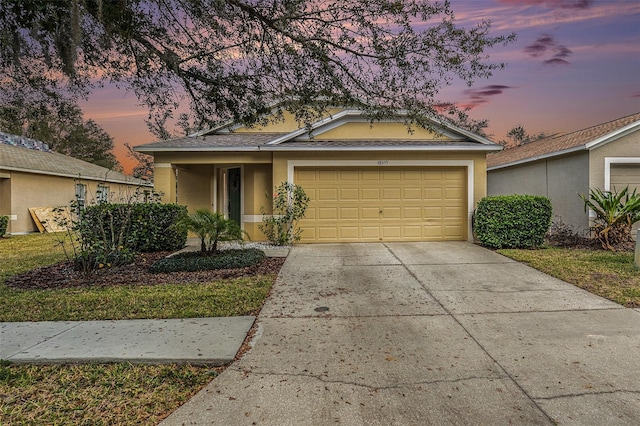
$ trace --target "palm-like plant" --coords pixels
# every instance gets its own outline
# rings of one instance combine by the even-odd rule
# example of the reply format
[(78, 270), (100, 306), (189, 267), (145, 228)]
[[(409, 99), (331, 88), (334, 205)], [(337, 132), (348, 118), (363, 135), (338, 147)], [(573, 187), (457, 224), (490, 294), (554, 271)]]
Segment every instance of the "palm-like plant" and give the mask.
[(218, 251), (218, 243), (222, 241), (233, 241), (242, 240), (245, 234), (240, 227), (235, 221), (225, 218), (223, 214), (205, 209), (199, 209), (194, 212), (184, 217), (182, 223), (188, 230), (193, 232), (200, 238), (201, 244), (201, 253), (214, 253)]
[(590, 190), (589, 198), (582, 194), (579, 195), (585, 203), (585, 212), (589, 207), (596, 215), (593, 229), (596, 237), (604, 248), (614, 251), (614, 245), (623, 242), (631, 240), (631, 230), (634, 223), (640, 221), (640, 194), (636, 194), (635, 190), (630, 194), (627, 186), (619, 192), (615, 191), (603, 191), (596, 188)]

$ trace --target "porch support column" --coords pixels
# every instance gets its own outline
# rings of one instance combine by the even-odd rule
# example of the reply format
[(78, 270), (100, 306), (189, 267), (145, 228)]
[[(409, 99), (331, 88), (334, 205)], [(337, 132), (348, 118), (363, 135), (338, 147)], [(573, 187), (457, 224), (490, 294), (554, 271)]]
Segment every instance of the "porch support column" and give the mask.
[(173, 203), (177, 202), (176, 185), (176, 170), (173, 164), (169, 163), (156, 163), (154, 166), (154, 190), (161, 195), (161, 201), (164, 203)]

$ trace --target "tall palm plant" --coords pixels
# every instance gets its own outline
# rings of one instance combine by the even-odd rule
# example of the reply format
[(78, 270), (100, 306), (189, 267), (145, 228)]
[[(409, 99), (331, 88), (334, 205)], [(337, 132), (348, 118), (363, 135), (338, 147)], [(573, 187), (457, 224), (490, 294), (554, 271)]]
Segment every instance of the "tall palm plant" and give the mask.
[(242, 240), (245, 234), (240, 227), (235, 221), (225, 218), (223, 214), (205, 209), (199, 209), (194, 212), (187, 215), (183, 218), (182, 225), (197, 235), (201, 243), (201, 253), (214, 253), (218, 251), (218, 243), (222, 241), (233, 241)]
[(593, 230), (596, 237), (604, 248), (614, 251), (614, 245), (631, 240), (631, 230), (634, 223), (640, 221), (640, 194), (636, 194), (635, 190), (630, 194), (627, 186), (619, 192), (615, 191), (603, 191), (596, 188), (590, 190), (589, 198), (580, 193), (579, 195), (585, 203), (585, 211), (589, 208), (596, 214)]

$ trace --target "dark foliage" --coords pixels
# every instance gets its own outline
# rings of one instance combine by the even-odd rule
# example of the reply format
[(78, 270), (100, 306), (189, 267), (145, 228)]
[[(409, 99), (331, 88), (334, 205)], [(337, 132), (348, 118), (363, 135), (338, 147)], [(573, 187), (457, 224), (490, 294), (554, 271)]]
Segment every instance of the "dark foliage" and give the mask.
[[(105, 203), (87, 207), (82, 215), (79, 232), (85, 240), (105, 240), (107, 245), (118, 238), (113, 234), (123, 232), (124, 237), (122, 240), (125, 248), (135, 252), (145, 252), (168, 251), (180, 249), (186, 244), (187, 232), (176, 225), (186, 213), (186, 207), (175, 204), (141, 203), (129, 204), (115, 204)], [(106, 226), (97, 226), (102, 223)]]
[(489, 62), (486, 51), (494, 46), (511, 42), (516, 36), (492, 36), (490, 21), (479, 21), (475, 27), (459, 26), (448, 2), (417, 0), (356, 0), (336, 2), (273, 0), (181, 1), (177, 0), (153, 1), (0, 0), (0, 70), (8, 83), (16, 87), (32, 87), (40, 93), (84, 95), (92, 89), (97, 77), (130, 88), (150, 111), (150, 126), (160, 137), (167, 136), (165, 122), (184, 106), (189, 106), (178, 120), (186, 130), (203, 128), (225, 119), (254, 124), (279, 101), (281, 110), (293, 111), (303, 124), (312, 122), (332, 105), (351, 105), (365, 109), (373, 120), (393, 115), (398, 109), (407, 109), (409, 121), (420, 122), (427, 115), (435, 114), (436, 97), (443, 87), (458, 79), (470, 85), (478, 78), (486, 78), (505, 64)]
[(8, 216), (0, 216), (0, 237), (4, 236), (7, 230), (9, 218)]
[(550, 201), (547, 197), (527, 195), (511, 195), (509, 196), (495, 196), (483, 198), (478, 204), (474, 219), (474, 229), (475, 235), (482, 245), (492, 248), (536, 248), (544, 243), (544, 238), (551, 224), (552, 208)]
[(163, 272), (196, 271), (222, 269), (228, 269), (241, 268), (255, 265), (261, 262), (265, 259), (265, 254), (261, 250), (255, 249), (236, 249), (204, 254), (200, 252), (189, 252), (162, 259), (154, 263), (148, 270), (155, 273)]

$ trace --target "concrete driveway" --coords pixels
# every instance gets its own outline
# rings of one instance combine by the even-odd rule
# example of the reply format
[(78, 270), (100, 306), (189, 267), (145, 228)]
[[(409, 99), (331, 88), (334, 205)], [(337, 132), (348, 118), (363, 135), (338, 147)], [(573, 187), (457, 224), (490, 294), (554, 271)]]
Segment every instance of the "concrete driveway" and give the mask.
[(333, 425), (467, 425), (544, 424), (606, 425), (640, 423), (640, 311), (627, 309), (470, 243), (419, 243), (295, 245), (258, 320), (259, 328), (252, 350), (166, 420), (165, 425)]

